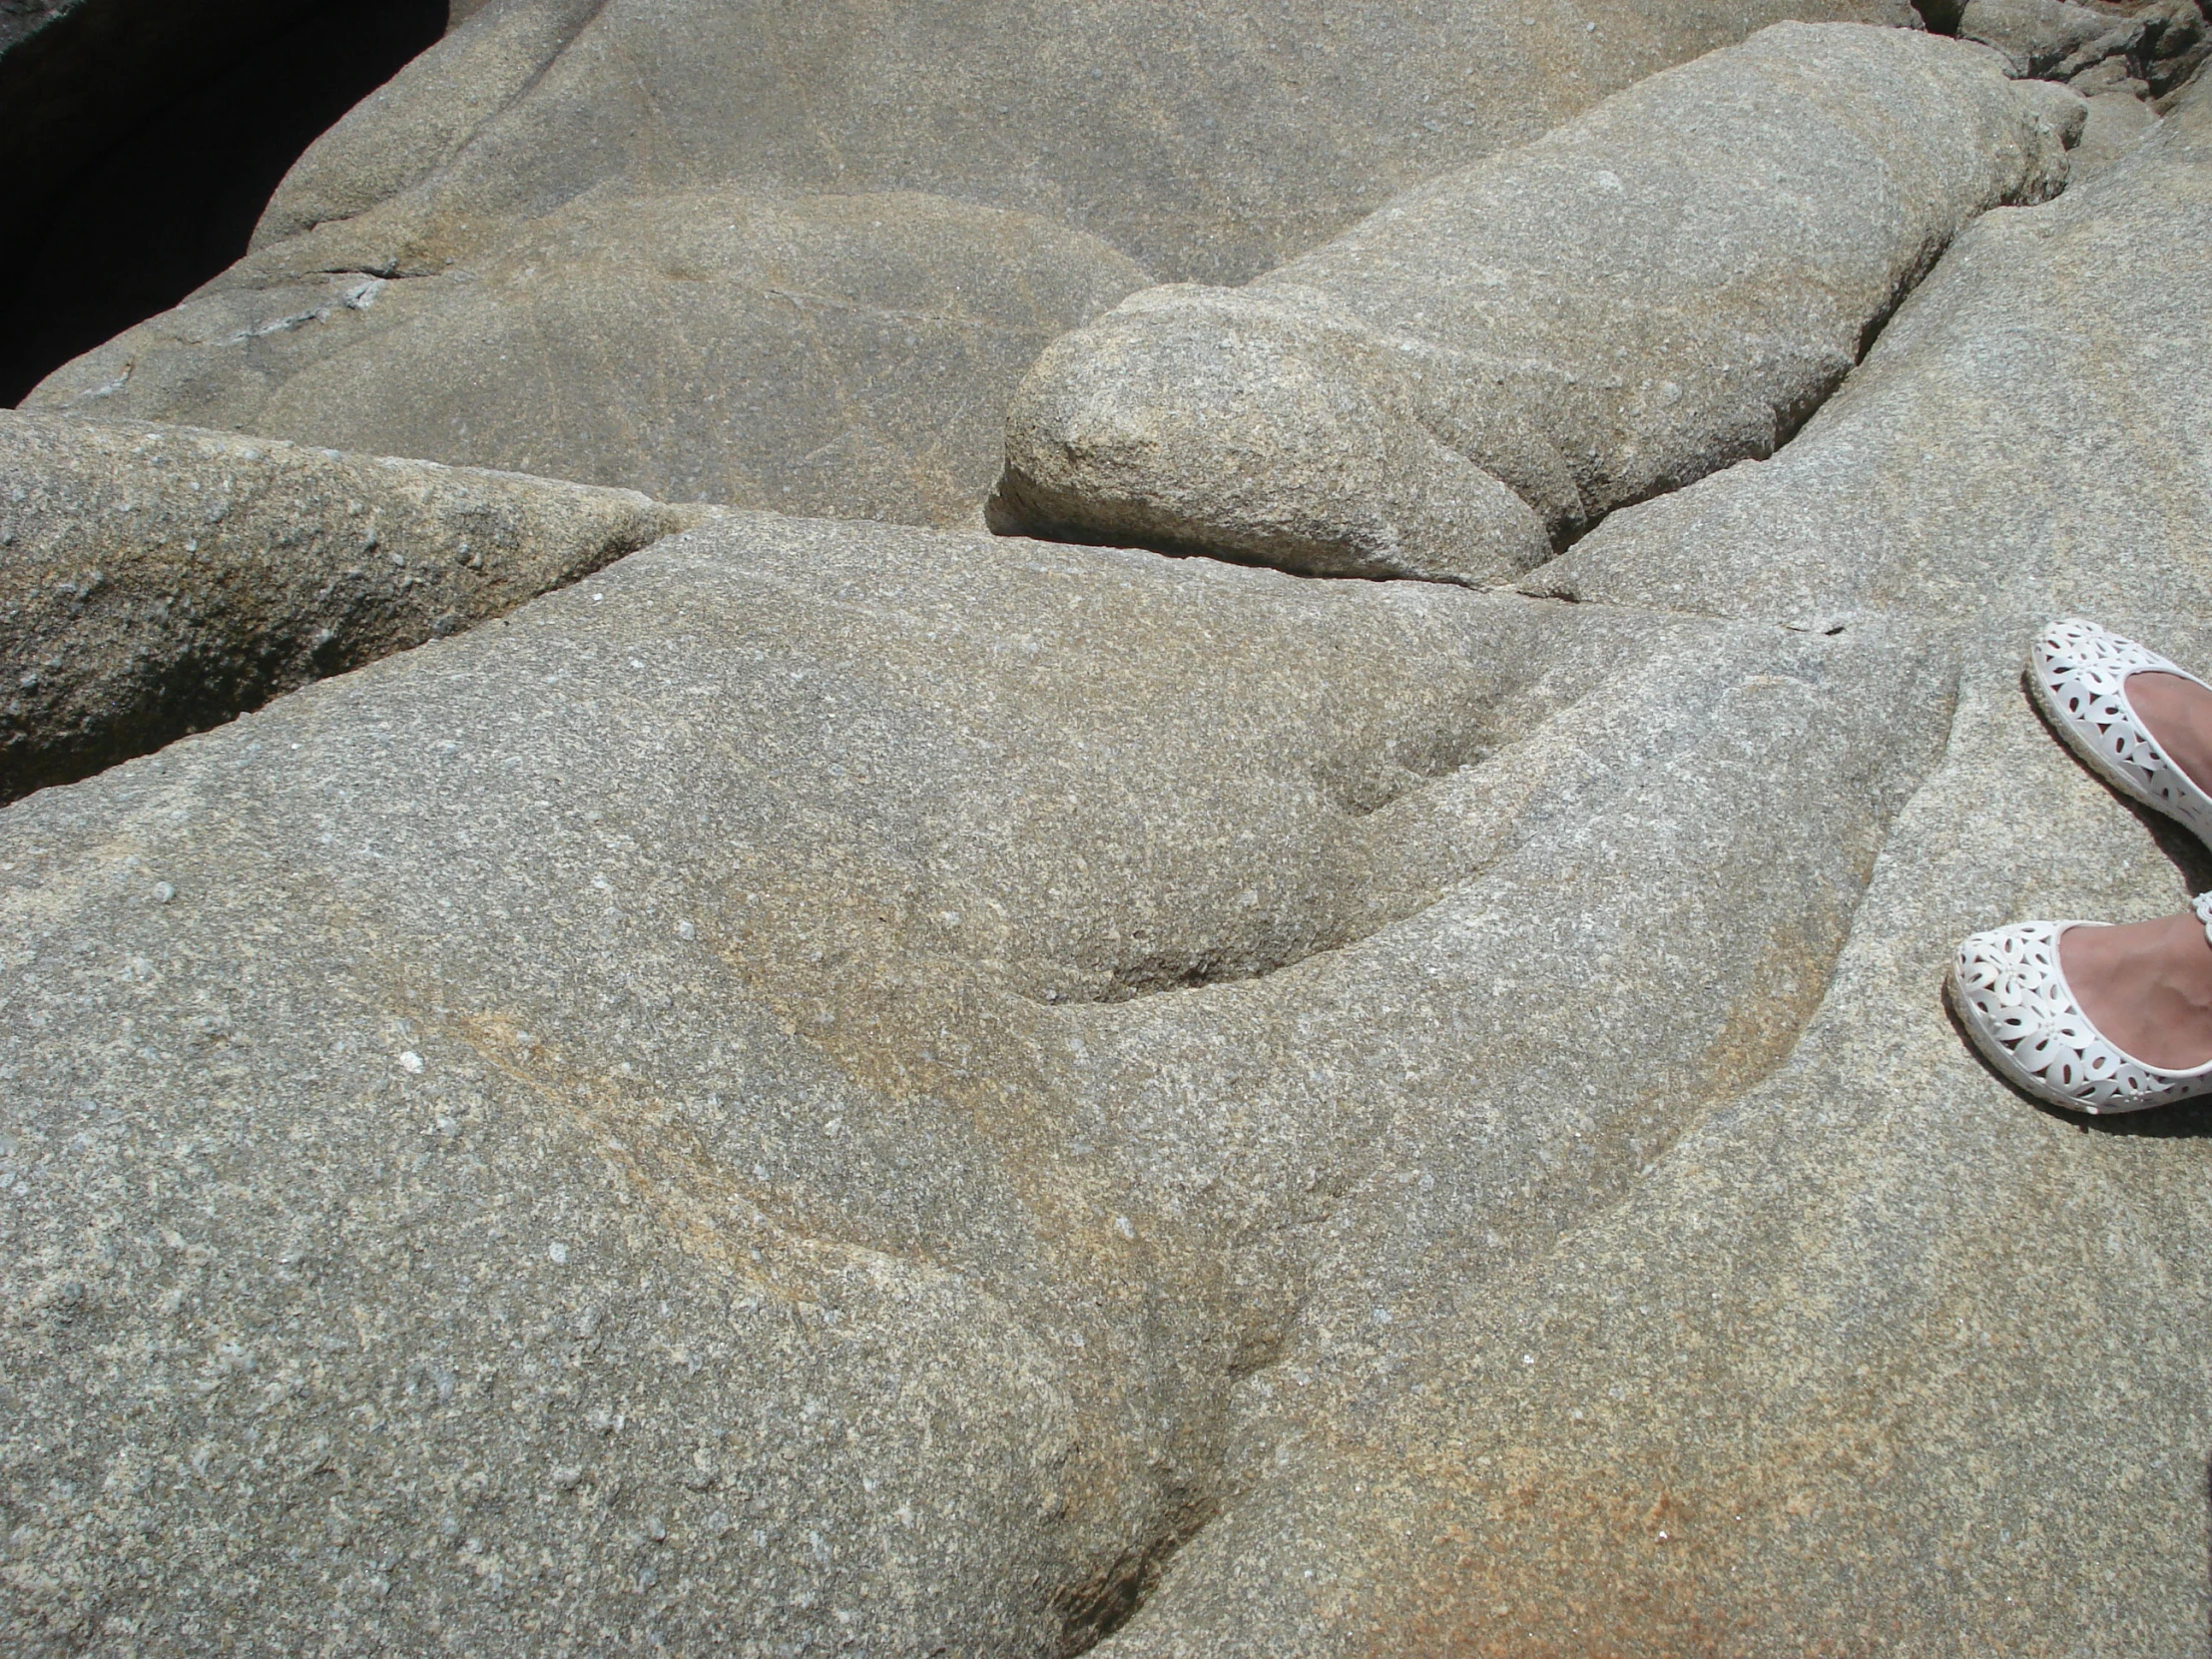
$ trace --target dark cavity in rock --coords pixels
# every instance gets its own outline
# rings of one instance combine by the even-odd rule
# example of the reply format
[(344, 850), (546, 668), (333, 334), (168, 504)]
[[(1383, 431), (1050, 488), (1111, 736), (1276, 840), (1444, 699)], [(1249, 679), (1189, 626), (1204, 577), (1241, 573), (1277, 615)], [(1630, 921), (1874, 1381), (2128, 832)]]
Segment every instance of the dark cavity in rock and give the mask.
[(0, 271), (0, 405), (12, 406), (50, 370), (132, 324), (167, 308), (239, 258), (277, 183), (312, 140), (443, 33), (448, 0), (375, 0), (350, 7), (323, 0), (228, 0), (187, 8), (162, 0), (80, 0), (0, 30), (0, 154), (14, 159), (0, 182), (0, 244), (12, 252)]

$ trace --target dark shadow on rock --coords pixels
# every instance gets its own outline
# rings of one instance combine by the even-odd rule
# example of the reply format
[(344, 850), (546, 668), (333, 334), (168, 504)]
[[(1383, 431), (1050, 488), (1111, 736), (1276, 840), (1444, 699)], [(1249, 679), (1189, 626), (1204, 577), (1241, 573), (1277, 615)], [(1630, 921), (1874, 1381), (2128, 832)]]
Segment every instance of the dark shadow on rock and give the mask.
[[(245, 254), (255, 224), (280, 179), (313, 140), (442, 34), (448, 0), (379, 0), (353, 7), (315, 0), (267, 16), (251, 7), (211, 10), (196, 49), (168, 52), (169, 66), (128, 62), (153, 31), (130, 22), (127, 5), (85, 6), (87, 25), (66, 17), (52, 29), (87, 38), (52, 48), (16, 74), (44, 78), (38, 95), (50, 105), (80, 104), (75, 122), (65, 109), (19, 139), (45, 151), (52, 180), (28, 189), (29, 168), (0, 203), (0, 245), (12, 250), (0, 273), (0, 405), (13, 406), (52, 369), (176, 302)], [(102, 110), (103, 82), (132, 82), (137, 95), (121, 110)], [(0, 120), (2, 134), (32, 119)]]
[(1054, 1599), (1066, 1619), (1058, 1659), (1072, 1659), (1090, 1651), (1129, 1622), (1154, 1592), (1172, 1557), (1218, 1512), (1210, 1502), (1191, 1509), (1159, 1536), (1125, 1550), (1105, 1572), (1091, 1582), (1061, 1590)]

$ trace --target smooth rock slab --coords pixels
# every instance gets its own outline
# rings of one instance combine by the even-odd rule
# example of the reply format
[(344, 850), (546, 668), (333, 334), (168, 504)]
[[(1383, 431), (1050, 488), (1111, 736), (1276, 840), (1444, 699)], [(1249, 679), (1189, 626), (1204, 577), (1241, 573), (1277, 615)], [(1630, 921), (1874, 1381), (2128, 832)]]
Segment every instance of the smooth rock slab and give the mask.
[(2050, 206), (1984, 217), (1906, 305), (1848, 384), (1783, 452), (1625, 512), (1526, 580), (1527, 590), (1557, 597), (1799, 621), (1876, 610), (2007, 615), (2026, 621), (2077, 612), (2102, 617), (2121, 604), (2140, 614), (2188, 616), (2208, 591), (2199, 379), (2212, 296), (2173, 276), (2197, 269), (2202, 238), (2212, 234), (2212, 102), (2198, 89), (2115, 165)]
[(2112, 54), (2124, 54), (2139, 45), (2146, 28), (2140, 20), (2058, 0), (1967, 0), (1958, 17), (1956, 32), (1961, 38), (1987, 45), (2004, 56), (2013, 76), (2047, 76), (2078, 56), (2077, 69)]
[(1165, 1552), (1226, 1501), (1222, 1456), (1237, 1381), (1286, 1364), (1305, 1320), (1365, 1353), (1384, 1311), (1438, 1282), (1478, 1285), (1622, 1194), (1687, 1117), (1770, 1070), (1817, 999), (1887, 824), (1933, 754), (1945, 707), (1943, 662), (1916, 629), (1818, 635), (1409, 584), (1320, 584), (1210, 561), (731, 514), (478, 630), (306, 689), (219, 731), (0, 812), (0, 1098), (9, 1200), (0, 1213), (0, 1484), (11, 1648), (62, 1653), (120, 1625), (168, 1650), (602, 1652), (615, 1642), (765, 1653), (840, 1641), (898, 1652), (1054, 1654), (1116, 1618)]
[(698, 518), (627, 491), (318, 450), (201, 430), (0, 412), (0, 802), (87, 774), (254, 707), (276, 694), (501, 614)]
[(1989, 53), (1926, 35), (1859, 27), (1785, 25), (1637, 85), (1533, 144), (1410, 191), (1348, 234), (1238, 290), (1175, 285), (1146, 291), (1049, 349), (1023, 381), (1007, 416), (1006, 465), (988, 511), (996, 529), (1209, 553), (1312, 573), (1482, 582), (1527, 567), (1607, 512), (1773, 448), (1835, 387), (1875, 328), (1964, 224), (1996, 203), (2041, 200), (2062, 186), (2080, 102), (2052, 87), (2009, 85)]
[(637, 196), (720, 186), (780, 195), (913, 190), (1040, 216), (1097, 236), (1167, 279), (1242, 280), (1336, 234), (1393, 192), (1549, 129), (1620, 87), (1789, 17), (1922, 27), (1900, 0), (1764, 0), (1725, 12), (1678, 0), (1601, 0), (1561, 13), (1492, 1), (1434, 9), (1336, 6), (1317, 0), (1224, 9), (1158, 6), (1149, 0), (956, 0), (918, 10), (845, 0), (795, 8), (763, 0), (510, 0), (483, 8), (323, 140), (276, 194), (242, 278), (351, 266), (422, 271), (491, 246), (514, 224), (582, 195)]
[[(1157, 1596), (1102, 1651), (1117, 1659), (1393, 1653), (2059, 1653), (2151, 1659), (2202, 1645), (2212, 1405), (2205, 1359), (2212, 1304), (2212, 1113), (2197, 1105), (2090, 1129), (2034, 1107), (1982, 1071), (1943, 1011), (1937, 987), (1957, 936), (2020, 915), (2143, 917), (2173, 911), (2207, 876), (2201, 861), (2183, 865), (2059, 749), (2017, 690), (2023, 627), (1980, 636), (1944, 762), (1900, 820), (1816, 1021), (1780, 1076), (1685, 1133), (1618, 1209), (1567, 1232), (1539, 1259), (1487, 1286), (1437, 1282), (1421, 1304), (1395, 1310), (1387, 1362), (1309, 1362), (1305, 1343), (1250, 1387), (1230, 1466), (1249, 1482), (1227, 1512), (1176, 1557)], [(2166, 620), (2153, 633), (2190, 663), (2212, 662), (2212, 633)]]

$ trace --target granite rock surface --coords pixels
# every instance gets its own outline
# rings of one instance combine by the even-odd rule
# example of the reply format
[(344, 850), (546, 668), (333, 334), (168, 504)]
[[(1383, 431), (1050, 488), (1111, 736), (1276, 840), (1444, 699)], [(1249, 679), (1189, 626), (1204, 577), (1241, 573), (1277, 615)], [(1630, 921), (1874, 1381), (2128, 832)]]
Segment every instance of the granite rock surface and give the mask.
[(1990, 46), (2004, 56), (2011, 74), (2065, 81), (2087, 96), (2122, 90), (2139, 98), (2168, 96), (2188, 80), (2212, 53), (2203, 13), (2193, 0), (2158, 0), (2144, 5), (2076, 5), (2067, 0), (1968, 0), (1962, 8), (1930, 8), (1931, 18), (1952, 34)]
[(2049, 206), (1987, 215), (1910, 301), (1845, 388), (1786, 450), (1620, 514), (1527, 586), (1588, 602), (1759, 620), (1818, 637), (1923, 618), (1957, 673), (1943, 756), (1897, 819), (1817, 1011), (1779, 1071), (1686, 1128), (1623, 1201), (1492, 1280), (1438, 1275), (1366, 1354), (1306, 1331), (1250, 1390), (1227, 1457), (1234, 1497), (1105, 1652), (1122, 1656), (1376, 1653), (2182, 1653), (2203, 1644), (2207, 1538), (2212, 1113), (2200, 1105), (2097, 1125), (2037, 1108), (1980, 1069), (1938, 999), (1947, 954), (1963, 933), (2029, 915), (2124, 920), (2171, 913), (2212, 880), (2202, 849), (2119, 802), (2067, 756), (2020, 689), (2024, 644), (2049, 617), (2085, 610), (2199, 668), (2212, 663), (2212, 468), (2191, 435), (2206, 419), (2202, 298), (2174, 303), (2172, 274), (2199, 264), (2212, 222), (2212, 105), (2194, 91), (2132, 155)]
[[(2186, 616), (2204, 591), (2198, 404), (2191, 389), (2199, 332), (2212, 313), (2195, 292), (2169, 293), (2168, 273), (2194, 265), (2193, 241), (2212, 219), (2212, 109), (2199, 89), (2113, 167), (2043, 209), (1986, 214), (1900, 311), (1862, 365), (1786, 449), (1620, 515), (1527, 579), (1527, 591), (1582, 601), (1649, 604), (1710, 614), (1804, 619), (1869, 611), (2104, 615), (2122, 603), (2138, 615)], [(2023, 490), (2013, 455), (2033, 455), (2037, 487)]]
[(115, 371), (77, 397), (42, 394), (25, 405), (109, 417), (151, 407), (164, 419), (286, 436), (320, 445), (554, 475), (684, 501), (743, 501), (890, 521), (949, 522), (971, 518), (1001, 443), (998, 411), (1039, 349), (1145, 281), (1144, 273), (1095, 239), (1034, 218), (912, 194), (769, 198), (713, 190), (579, 203), (531, 222), (530, 234), (470, 270), (391, 280), (356, 273), (326, 274), (276, 288), (224, 289), (194, 299), (63, 372), (77, 383)]
[(234, 724), (3, 813), (10, 1405), (0, 1455), (11, 1645), (58, 1653), (123, 1620), (151, 1647), (587, 1652), (618, 1640), (765, 1652), (838, 1639), (899, 1651), (1052, 1653), (1118, 1621), (1172, 1546), (1218, 1509), (1231, 1396), (1313, 1319), (1353, 1337), (1446, 1261), (1478, 1274), (1615, 1200), (1685, 1120), (1778, 1062), (1820, 989), (1886, 827), (1941, 738), (1946, 674), (1913, 628), (1822, 636), (1418, 585), (1321, 584), (1222, 564), (992, 538), (733, 516), (676, 537), (494, 624), (301, 691)]
[(664, 507), (632, 492), (326, 451), (174, 426), (96, 424), (67, 417), (0, 412), (0, 801), (77, 778), (258, 705), (276, 694), (501, 614), (697, 519), (699, 511)]
[[(1539, 133), (1619, 87), (1789, 15), (1918, 26), (1904, 0), (1764, 0), (1723, 10), (1681, 0), (1598, 0), (1583, 6), (1333, 7), (1316, 0), (1226, 12), (1129, 0), (969, 0), (921, 7), (700, 0), (496, 0), (474, 12), (303, 155), (267, 210), (254, 252), (192, 298), (49, 376), (27, 406), (235, 428), (297, 441), (572, 476), (588, 482), (793, 511), (965, 524), (991, 484), (1009, 386), (1043, 342), (1149, 278), (1240, 280), (1338, 232), (1396, 190)], [(755, 373), (792, 374), (807, 391), (786, 405), (752, 395)], [(344, 302), (367, 279), (389, 281), (371, 311)], [(884, 211), (808, 199), (888, 197), (909, 205)]]
[(2158, 124), (2158, 117), (2148, 104), (2127, 92), (2106, 92), (2086, 99), (2086, 117), (2081, 138), (2073, 153), (2069, 179), (2078, 182), (2125, 156)]
[[(287, 694), (226, 726), (0, 810), (0, 1641), (17, 1653), (948, 1653), (1019, 1656), (2058, 1652), (2169, 1659), (2204, 1631), (2212, 1106), (2085, 1126), (2030, 1107), (1982, 1072), (1940, 1011), (1936, 980), (1957, 934), (2020, 914), (2156, 915), (2212, 880), (2202, 856), (2127, 812), (2040, 729), (2017, 685), (2021, 647), (2049, 613), (2078, 609), (2212, 666), (2212, 470), (2204, 450), (2212, 101), (2199, 94), (2052, 204), (1983, 214), (1793, 442), (1614, 516), (1515, 591), (1359, 580), (949, 530), (721, 512), (488, 623)], [(258, 452), (325, 551), (345, 545), (334, 503), (388, 483), (386, 521), (438, 549), (468, 475), (201, 433), (36, 421), (9, 429), (94, 446), (138, 501), (196, 540), (155, 456)], [(652, 505), (581, 489), (553, 526)], [(454, 40), (527, 10), (493, 0)]]
[(1988, 206), (2055, 195), (2083, 115), (2073, 95), (2038, 83), (2010, 84), (1989, 52), (1927, 35), (1845, 25), (1783, 25), (1632, 87), (1536, 142), (1411, 190), (1344, 236), (1237, 290), (1186, 284), (1148, 289), (1050, 348), (1024, 380), (1007, 415), (1006, 466), (988, 509), (994, 528), (1215, 554), (1317, 574), (1420, 577), (1478, 583), (1527, 567), (1617, 506), (1664, 492), (1746, 456), (1769, 454), (1835, 386), (1871, 334), (1961, 227)]

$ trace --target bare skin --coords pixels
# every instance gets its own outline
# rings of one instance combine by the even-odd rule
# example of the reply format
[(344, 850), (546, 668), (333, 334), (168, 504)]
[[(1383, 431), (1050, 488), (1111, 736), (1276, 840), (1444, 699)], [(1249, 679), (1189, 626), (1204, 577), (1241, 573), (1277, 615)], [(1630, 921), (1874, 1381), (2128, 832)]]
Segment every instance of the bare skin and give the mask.
[[(2192, 913), (2147, 922), (2069, 928), (2059, 940), (2060, 967), (2082, 1011), (2106, 1038), (2137, 1059), (2162, 1070), (2188, 1070), (2212, 1061), (2212, 944)], [(2164, 752), (2198, 787), (2212, 794), (2212, 693), (2172, 674), (2130, 675), (2123, 690), (2130, 707)]]

